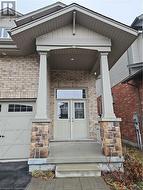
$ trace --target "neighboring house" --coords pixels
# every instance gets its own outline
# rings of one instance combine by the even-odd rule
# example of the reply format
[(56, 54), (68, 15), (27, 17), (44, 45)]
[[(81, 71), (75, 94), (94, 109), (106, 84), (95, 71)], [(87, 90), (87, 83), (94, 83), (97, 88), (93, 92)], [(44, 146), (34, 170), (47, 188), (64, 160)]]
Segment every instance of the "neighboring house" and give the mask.
[[(135, 19), (131, 26), (133, 28), (137, 30), (138, 32), (138, 37), (134, 42), (124, 54), (117, 62), (112, 68), (110, 71), (110, 76), (112, 89), (113, 101), (116, 116), (122, 118), (122, 121), (120, 125), (121, 127), (121, 131), (123, 142), (125, 142), (134, 146), (142, 147), (143, 137), (143, 14), (142, 14)], [(100, 87), (100, 78), (97, 83)], [(100, 95), (100, 91), (98, 91), (98, 96)]]
[[(3, 161), (27, 160), (30, 166), (30, 170), (42, 168), (45, 169), (50, 164), (58, 170), (57, 164), (73, 163), (80, 164), (78, 163), (91, 164), (96, 163), (100, 169), (104, 169), (108, 160), (105, 156), (109, 157), (110, 163), (118, 164), (122, 163), (122, 149), (120, 131), (120, 118), (116, 117), (113, 109), (111, 88), (108, 67), (111, 68), (136, 39), (139, 33), (132, 28), (74, 3), (68, 6), (59, 2), (24, 15), (8, 16), (0, 16), (0, 28), (11, 28), (9, 33), (11, 38), (1, 35), (0, 42), (0, 144), (0, 159)], [(102, 114), (101, 118), (98, 117), (97, 104), (97, 89), (95, 84), (96, 78), (101, 73), (102, 83)], [(101, 129), (101, 136), (99, 132), (99, 124)], [(92, 172), (87, 175), (94, 175)]]

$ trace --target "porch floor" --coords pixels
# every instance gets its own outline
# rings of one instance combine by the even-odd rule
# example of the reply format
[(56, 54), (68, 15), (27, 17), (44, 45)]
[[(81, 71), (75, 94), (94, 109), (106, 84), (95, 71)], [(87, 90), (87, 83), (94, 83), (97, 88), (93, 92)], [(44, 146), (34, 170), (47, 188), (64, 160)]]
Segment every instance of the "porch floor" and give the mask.
[(98, 163), (107, 162), (107, 158), (102, 154), (101, 146), (102, 145), (98, 143), (93, 141), (75, 141), (57, 142), (53, 141), (55, 142), (50, 142), (49, 147), (49, 155), (47, 159), (48, 163), (52, 163), (50, 164), (57, 163), (55, 164), (62, 163)]

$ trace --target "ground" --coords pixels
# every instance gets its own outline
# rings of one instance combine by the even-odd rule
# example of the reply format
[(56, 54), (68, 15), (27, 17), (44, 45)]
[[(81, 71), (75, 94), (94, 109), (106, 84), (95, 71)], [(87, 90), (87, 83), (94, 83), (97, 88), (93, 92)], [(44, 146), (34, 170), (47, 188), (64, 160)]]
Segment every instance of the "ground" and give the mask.
[(34, 178), (32, 178), (31, 182), (28, 186), (26, 190), (40, 190), (38, 189), (45, 190), (110, 190), (109, 188), (104, 181), (102, 177), (86, 177), (82, 178), (60, 178), (49, 180), (48, 181)]
[(124, 145), (123, 149), (125, 161), (124, 162), (124, 173), (120, 172), (120, 171), (109, 173), (103, 173), (103, 177), (108, 185), (110, 185), (111, 189), (114, 190), (143, 190), (143, 151), (139, 150), (136, 148), (131, 147), (127, 146)]
[(31, 179), (31, 175), (29, 173), (28, 166), (27, 162), (15, 162), (11, 163), (0, 163), (0, 190), (13, 190), (17, 189), (21, 190), (25, 189), (28, 183), (29, 183)]
[[(119, 172), (105, 173), (104, 172), (102, 177), (77, 178), (52, 179), (54, 178), (54, 177), (53, 173), (44, 174), (34, 173), (34, 176), (31, 181), (31, 175), (28, 174), (28, 166), (26, 162), (16, 163), (0, 163), (0, 190), (5, 189), (17, 189), (22, 190), (26, 188), (27, 185), (27, 190), (40, 190), (38, 189), (52, 190), (66, 190), (109, 190), (108, 184), (112, 190), (143, 190), (143, 151), (138, 150), (138, 149), (126, 146), (125, 145), (123, 149), (124, 151), (124, 155), (125, 159), (124, 166), (125, 173)], [(38, 175), (42, 176), (41, 180), (39, 176)], [(107, 184), (105, 182), (106, 180)], [(37, 177), (39, 178), (34, 178)]]

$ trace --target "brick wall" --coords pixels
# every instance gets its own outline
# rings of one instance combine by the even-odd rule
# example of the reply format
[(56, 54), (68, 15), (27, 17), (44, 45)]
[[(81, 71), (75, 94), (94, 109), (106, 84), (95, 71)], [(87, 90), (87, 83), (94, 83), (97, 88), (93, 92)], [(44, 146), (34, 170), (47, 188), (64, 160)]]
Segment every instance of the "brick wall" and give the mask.
[[(143, 89), (142, 82), (141, 80), (138, 80), (134, 81), (129, 81), (130, 85), (127, 83), (125, 84), (121, 84), (121, 83), (113, 87), (112, 90), (114, 102), (114, 107), (116, 116), (123, 119), (120, 125), (121, 126), (121, 130), (122, 138), (131, 142), (136, 143), (136, 135), (134, 126), (133, 121), (133, 115), (136, 111), (138, 113), (140, 121), (140, 127), (142, 130), (142, 122), (143, 104)], [(133, 86), (135, 85), (136, 87)], [(138, 91), (139, 88), (139, 93)]]
[(6, 56), (0, 57), (0, 98), (35, 98), (37, 95), (38, 76), (39, 70), (39, 65), (37, 59), (35, 55), (30, 55), (32, 56), (22, 57), (16, 57), (12, 56), (10, 57)]

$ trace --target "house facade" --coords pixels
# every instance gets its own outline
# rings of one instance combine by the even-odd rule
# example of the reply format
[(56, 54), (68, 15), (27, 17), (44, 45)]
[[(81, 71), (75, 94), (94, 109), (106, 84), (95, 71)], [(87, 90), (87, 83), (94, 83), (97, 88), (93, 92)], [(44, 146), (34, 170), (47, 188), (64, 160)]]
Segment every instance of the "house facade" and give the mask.
[[(17, 13), (13, 16), (6, 16), (2, 15), (0, 24), (1, 28), (9, 29), (9, 36), (0, 39), (0, 106), (1, 110), (0, 115), (1, 148), (0, 157), (1, 160), (28, 160), (29, 165), (48, 164), (48, 158), (50, 154), (50, 145), (53, 141), (57, 146), (62, 142), (66, 148), (69, 142), (74, 142), (76, 148), (76, 142), (85, 142), (88, 144), (95, 141), (95, 147), (99, 146), (103, 156), (110, 157), (116, 162), (122, 163), (122, 150), (120, 130), (120, 123), (121, 119), (116, 117), (113, 106), (110, 80), (109, 75), (109, 70), (134, 41), (138, 35), (137, 31), (123, 24), (99, 14), (77, 4), (66, 5), (58, 2), (42, 9), (23, 15)], [(101, 73), (102, 91), (102, 117), (98, 118), (96, 79)], [(7, 23), (6, 27), (2, 23)], [(62, 150), (59, 147), (58, 151)]]
[[(143, 75), (142, 77), (143, 71), (143, 36), (142, 32), (143, 28), (143, 15), (139, 15), (134, 21), (131, 26), (133, 28), (137, 30), (138, 32), (138, 37), (123, 55), (117, 62), (110, 71), (111, 86), (112, 88), (113, 101), (115, 113), (117, 116), (122, 118), (122, 122), (120, 123), (121, 129), (122, 138), (123, 142), (124, 142), (137, 147), (142, 148), (143, 128), (143, 106), (142, 102), (143, 92)], [(97, 82), (97, 86), (99, 86), (97, 93), (97, 96), (100, 96), (100, 78)]]

